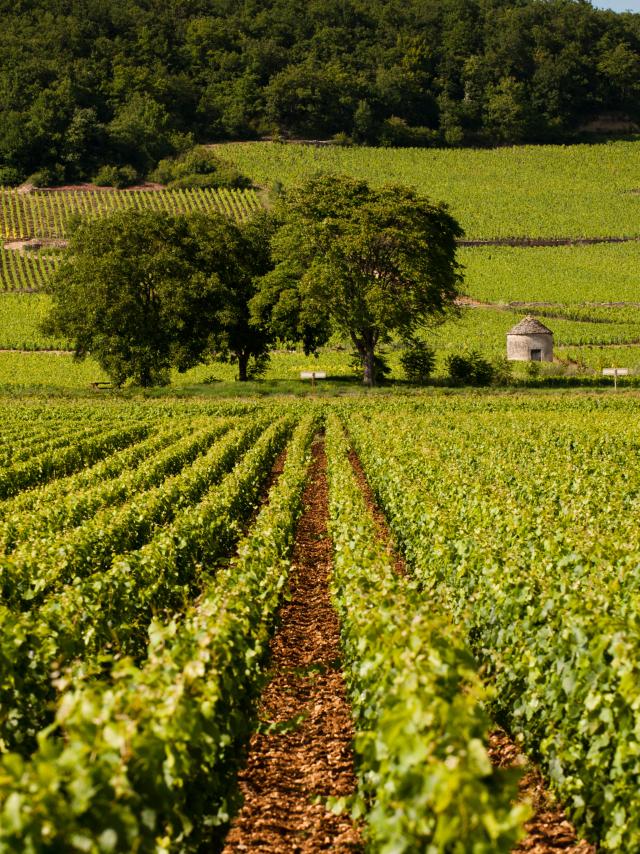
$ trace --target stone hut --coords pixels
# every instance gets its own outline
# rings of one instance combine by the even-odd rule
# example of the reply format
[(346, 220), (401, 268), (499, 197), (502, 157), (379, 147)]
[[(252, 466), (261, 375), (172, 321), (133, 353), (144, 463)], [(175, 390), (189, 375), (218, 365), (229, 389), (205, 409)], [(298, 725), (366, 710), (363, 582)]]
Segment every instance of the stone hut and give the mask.
[(507, 359), (523, 361), (553, 361), (553, 334), (551, 330), (531, 315), (528, 315), (507, 332)]

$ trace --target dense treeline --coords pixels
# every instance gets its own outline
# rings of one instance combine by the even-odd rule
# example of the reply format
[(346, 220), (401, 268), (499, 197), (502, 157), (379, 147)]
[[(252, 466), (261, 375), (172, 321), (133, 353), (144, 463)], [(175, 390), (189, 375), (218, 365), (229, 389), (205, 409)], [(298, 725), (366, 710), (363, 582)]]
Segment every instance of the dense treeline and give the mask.
[(94, 175), (104, 163), (130, 167), (144, 175), (162, 158), (189, 148), (195, 141), (246, 138), (267, 134), (312, 137), (343, 135), (358, 143), (440, 145), (569, 140), (590, 120), (604, 113), (640, 118), (640, 16), (595, 10), (587, 0), (244, 0), (3, 0), (0, 48), (0, 180), (22, 179), (35, 170), (45, 170), (49, 180), (76, 180)]

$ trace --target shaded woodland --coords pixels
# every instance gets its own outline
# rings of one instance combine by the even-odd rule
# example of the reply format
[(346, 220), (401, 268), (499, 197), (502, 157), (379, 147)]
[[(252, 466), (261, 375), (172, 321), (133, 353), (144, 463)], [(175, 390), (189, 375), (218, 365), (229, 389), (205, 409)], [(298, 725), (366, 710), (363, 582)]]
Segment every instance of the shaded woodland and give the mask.
[(262, 136), (320, 138), (374, 145), (489, 145), (528, 142), (569, 142), (581, 137), (586, 125), (605, 116), (604, 129), (624, 130), (626, 120), (640, 120), (640, 15), (597, 10), (584, 0), (212, 0), (1, 0), (2, 34), (0, 41), (0, 183), (17, 183), (38, 170), (41, 184), (88, 179), (106, 164), (131, 168), (142, 177), (162, 158), (188, 150), (195, 142), (256, 138)]

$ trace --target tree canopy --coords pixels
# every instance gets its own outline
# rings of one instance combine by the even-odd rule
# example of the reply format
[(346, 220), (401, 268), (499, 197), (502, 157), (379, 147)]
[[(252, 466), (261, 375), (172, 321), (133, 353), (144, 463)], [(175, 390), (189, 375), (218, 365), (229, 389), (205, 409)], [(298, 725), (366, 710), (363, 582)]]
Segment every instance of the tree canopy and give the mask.
[(143, 387), (167, 381), (171, 366), (183, 371), (221, 350), (239, 362), (240, 378), (246, 379), (248, 361), (265, 353), (270, 337), (258, 326), (250, 328), (247, 302), (253, 293), (253, 278), (269, 269), (267, 214), (244, 228), (218, 215), (174, 216), (152, 212), (130, 211), (79, 224), (72, 238), (69, 252), (48, 286), (54, 302), (46, 325), (48, 330), (72, 340), (76, 359), (91, 354), (118, 386), (130, 379)]
[(129, 166), (146, 175), (162, 158), (181, 152), (197, 141), (249, 138), (264, 134), (322, 137), (343, 133), (358, 142), (407, 145), (477, 144), (572, 140), (583, 125), (603, 113), (640, 119), (640, 16), (595, 9), (588, 0), (295, 0), (191, 0), (179, 3), (156, 0), (3, 0), (0, 57), (0, 183), (19, 180), (43, 168), (51, 180), (76, 180), (94, 176), (102, 165)]
[(332, 329), (350, 338), (362, 361), (365, 384), (374, 385), (376, 349), (394, 333), (410, 338), (418, 327), (441, 320), (454, 310), (461, 278), (456, 257), (456, 240), (463, 232), (444, 204), (434, 204), (405, 187), (388, 185), (376, 190), (365, 182), (338, 176), (321, 176), (287, 192), (276, 212), (281, 224), (272, 241), (274, 268), (262, 278), (258, 292), (251, 303), (254, 316), (280, 338), (301, 339), (309, 351), (324, 341)]

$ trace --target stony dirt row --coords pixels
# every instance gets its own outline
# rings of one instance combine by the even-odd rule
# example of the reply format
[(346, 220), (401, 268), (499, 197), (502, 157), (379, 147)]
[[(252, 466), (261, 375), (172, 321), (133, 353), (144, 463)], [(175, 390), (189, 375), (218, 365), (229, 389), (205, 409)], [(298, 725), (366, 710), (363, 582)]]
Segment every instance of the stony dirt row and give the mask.
[[(290, 596), (281, 608), (278, 628), (272, 640), (268, 680), (261, 699), (258, 729), (251, 741), (246, 766), (239, 778), (244, 804), (228, 835), (224, 854), (249, 851), (279, 854), (311, 854), (318, 851), (353, 852), (365, 849), (361, 830), (345, 814), (334, 814), (327, 806), (328, 799), (351, 795), (356, 789), (352, 743), (353, 729), (341, 666), (339, 624), (330, 599), (328, 583), (332, 565), (332, 550), (328, 530), (328, 491), (324, 443), (319, 436), (314, 443), (312, 464), (294, 548)], [(499, 767), (525, 766), (520, 788), (522, 798), (532, 803), (536, 814), (526, 826), (527, 836), (516, 850), (520, 854), (553, 854), (559, 852), (594, 854), (596, 848), (577, 839), (575, 830), (549, 793), (538, 769), (526, 760), (506, 733), (497, 729), (490, 735), (489, 752), (492, 762)], [(407, 571), (404, 562), (394, 546), (385, 518), (375, 500), (356, 454), (350, 457), (379, 533), (399, 574)]]

